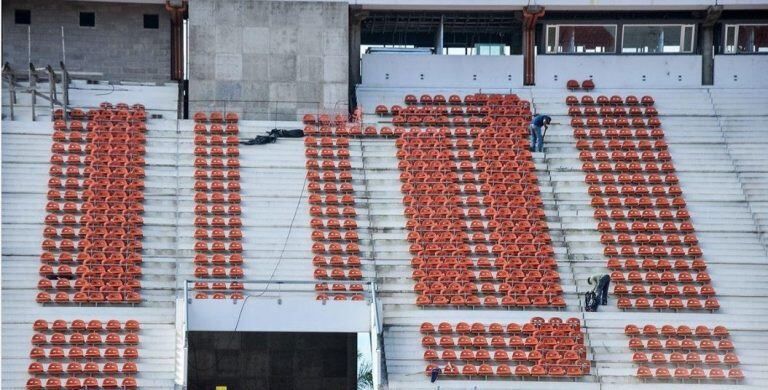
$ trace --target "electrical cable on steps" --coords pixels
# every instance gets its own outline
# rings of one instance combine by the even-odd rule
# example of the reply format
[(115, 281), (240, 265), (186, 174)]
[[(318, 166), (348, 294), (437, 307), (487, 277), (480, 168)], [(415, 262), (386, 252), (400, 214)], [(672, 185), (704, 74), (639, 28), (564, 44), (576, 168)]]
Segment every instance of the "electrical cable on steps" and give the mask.
[(241, 306), (233, 331), (237, 331), (244, 309), (249, 298), (262, 296), (267, 292), (282, 261), (290, 237), (292, 232), (298, 211), (301, 206), (307, 184), (307, 178), (305, 176), (297, 202), (289, 225), (288, 232), (285, 239), (278, 259), (272, 271), (265, 287), (261, 292), (254, 294), (246, 295)]

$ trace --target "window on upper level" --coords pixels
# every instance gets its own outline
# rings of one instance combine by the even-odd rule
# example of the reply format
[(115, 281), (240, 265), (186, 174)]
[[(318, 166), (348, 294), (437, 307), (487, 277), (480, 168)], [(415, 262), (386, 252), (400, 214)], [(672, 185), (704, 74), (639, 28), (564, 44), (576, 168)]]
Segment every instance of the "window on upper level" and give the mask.
[(768, 52), (768, 23), (761, 25), (726, 25), (724, 41), (724, 52), (729, 54), (746, 53), (764, 53)]
[(546, 36), (546, 53), (550, 54), (571, 53), (569, 54), (582, 53), (615, 53), (616, 49), (616, 39), (617, 25), (547, 25)]
[(80, 12), (79, 15), (79, 26), (84, 27), (95, 27), (95, 13), (93, 12)]
[(670, 25), (623, 25), (622, 53), (656, 54), (667, 53), (692, 53), (694, 49), (694, 25)]
[(15, 9), (14, 15), (15, 23), (15, 24), (26, 25), (30, 25), (31, 23), (31, 11), (28, 9)]
[(159, 29), (159, 15), (157, 14), (144, 14), (143, 17), (143, 27), (146, 29)]

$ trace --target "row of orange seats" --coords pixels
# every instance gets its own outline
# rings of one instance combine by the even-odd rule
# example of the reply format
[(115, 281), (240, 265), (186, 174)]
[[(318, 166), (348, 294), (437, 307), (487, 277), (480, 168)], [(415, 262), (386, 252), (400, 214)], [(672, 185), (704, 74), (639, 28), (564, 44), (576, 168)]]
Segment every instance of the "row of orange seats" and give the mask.
[(63, 381), (59, 378), (55, 377), (51, 377), (44, 381), (39, 378), (32, 378), (28, 379), (25, 386), (26, 390), (57, 390), (63, 387), (67, 389), (97, 388), (106, 389), (132, 389), (139, 388), (136, 379), (132, 377), (125, 377), (119, 382), (115, 377), (106, 377), (102, 379), (98, 379), (94, 377), (79, 378), (75, 377), (70, 377)]
[(505, 333), (510, 334), (532, 334), (536, 332), (544, 332), (581, 330), (581, 323), (580, 319), (573, 317), (564, 320), (559, 317), (551, 317), (548, 321), (541, 317), (533, 317), (529, 322), (521, 324), (513, 322), (508, 323), (505, 325), (501, 323), (491, 323), (487, 325), (477, 322), (470, 324), (466, 322), (459, 322), (455, 326), (448, 322), (440, 322), (435, 328), (435, 324), (428, 322), (421, 323), (420, 332), (426, 334), (440, 333), (441, 334), (449, 334), (453, 333), (462, 334), (475, 334), (479, 335), (486, 334), (492, 335)]
[[(491, 116), (484, 117), (474, 116), (467, 118), (460, 116), (454, 116), (452, 119), (447, 116), (427, 116), (411, 115), (407, 116), (403, 115), (399, 115), (392, 118), (393, 125), (398, 126), (408, 125), (413, 126), (423, 125), (428, 126), (450, 126), (459, 127), (468, 125), (471, 126), (487, 126), (491, 124)], [(519, 116), (524, 115), (530, 119), (530, 114), (523, 114), (522, 110), (512, 109), (508, 109), (501, 113), (495, 112), (491, 114), (494, 118), (503, 117), (512, 119), (514, 125), (523, 125), (526, 121)]]
[[(353, 179), (348, 136), (362, 134), (358, 132), (348, 133), (347, 118), (337, 114), (334, 128), (323, 127), (322, 136), (318, 139), (314, 135), (306, 133), (304, 139), (309, 197), (309, 213), (312, 218), (310, 224), (313, 230), (310, 237), (313, 242), (311, 250), (314, 255), (312, 262), (314, 268), (313, 277), (321, 282), (315, 286), (318, 300), (335, 300), (342, 301), (350, 298), (355, 301), (363, 300), (362, 285), (357, 284), (347, 285), (340, 283), (334, 283), (331, 288), (323, 280), (361, 280), (363, 275), (361, 269), (359, 239), (357, 228), (354, 190), (351, 183)], [(328, 114), (319, 115), (320, 124), (328, 125)], [(360, 130), (360, 125), (354, 125), (350, 127)], [(316, 122), (304, 120), (309, 124)], [(337, 183), (341, 185), (341, 190), (337, 187)], [(344, 218), (343, 223), (337, 218)], [(330, 261), (325, 257), (330, 254)]]
[[(642, 164), (639, 162), (633, 162), (627, 163), (620, 161), (615, 163), (606, 161), (602, 161), (596, 165), (591, 162), (586, 162), (582, 164), (582, 171), (592, 173), (596, 172), (622, 174), (633, 173), (640, 173), (644, 172), (649, 173), (657, 173), (661, 172), (666, 173), (675, 172), (675, 167), (671, 162), (667, 161), (659, 165), (652, 162), (647, 162)], [(590, 160), (592, 156), (590, 153)]]
[(420, 269), (426, 266), (434, 269), (457, 270), (493, 268), (503, 269), (508, 271), (520, 269), (523, 270), (550, 270), (558, 267), (553, 257), (538, 258), (529, 256), (511, 257), (498, 257), (491, 259), (487, 257), (481, 257), (474, 259), (467, 256), (458, 256), (456, 257), (431, 257), (427, 258), (415, 257), (411, 259), (411, 267)]
[[(195, 213), (195, 237), (194, 277), (200, 279), (210, 278), (223, 279), (240, 279), (244, 277), (243, 262), (243, 236), (241, 214), (239, 143), (238, 115), (233, 112), (222, 113), (215, 110), (209, 116), (202, 112), (195, 113), (194, 137), (195, 151), (194, 167)], [(205, 282), (195, 282), (195, 299), (245, 299), (242, 291), (245, 287), (239, 282), (214, 282), (210, 285)], [(226, 142), (226, 153), (223, 148)]]
[(195, 134), (199, 134), (206, 135), (204, 134), (217, 135), (237, 135), (239, 132), (239, 127), (236, 121), (232, 122), (227, 122), (225, 126), (220, 123), (212, 123), (209, 128), (205, 123), (195, 123), (193, 130)]
[(203, 112), (197, 112), (193, 115), (193, 119), (196, 124), (204, 124), (208, 122), (215, 124), (220, 124), (224, 123), (229, 124), (235, 124), (239, 121), (239, 117), (237, 113), (233, 112), (229, 112), (223, 113), (219, 111), (214, 111), (207, 115)]
[(71, 155), (90, 155), (95, 157), (114, 156), (126, 156), (130, 157), (144, 155), (146, 150), (144, 145), (136, 142), (130, 143), (121, 143), (115, 142), (87, 142), (84, 146), (79, 142), (72, 142), (66, 143), (58, 142), (54, 142), (51, 147), (51, 152), (55, 154), (61, 154), (68, 153)]
[[(533, 361), (531, 362), (554, 363), (561, 361), (568, 363), (574, 363), (583, 358), (579, 351), (584, 347), (566, 343), (553, 346), (549, 349), (535, 349), (528, 351), (521, 349), (513, 349), (510, 351), (503, 349), (495, 349), (492, 354), (487, 349), (481, 348), (476, 350), (467, 348), (463, 349), (457, 354), (455, 349), (443, 349), (440, 354), (436, 349), (428, 349), (423, 353), (424, 360), (433, 361), (439, 360), (448, 361), (454, 361), (458, 360), (465, 361), (492, 362), (490, 361), (502, 362), (515, 361), (520, 362)], [(491, 344), (497, 348), (505, 348), (507, 344), (503, 341), (501, 336), (494, 336)], [(440, 343), (441, 347), (450, 348), (454, 346), (444, 341), (446, 336), (442, 336)], [(577, 350), (566, 349), (566, 348), (578, 347)], [(573, 339), (567, 339), (574, 343)]]
[(606, 144), (602, 139), (597, 139), (590, 142), (584, 139), (577, 140), (576, 148), (580, 150), (591, 150), (595, 151), (602, 150), (622, 150), (626, 151), (633, 150), (639, 150), (643, 151), (648, 150), (667, 150), (668, 146), (664, 140), (657, 140), (652, 143), (647, 140), (642, 140), (636, 143), (632, 140), (627, 140), (621, 141), (617, 139), (612, 139)]
[(673, 263), (666, 259), (643, 258), (641, 263), (636, 258), (619, 259), (615, 257), (611, 257), (608, 261), (607, 267), (612, 270), (616, 269), (633, 270), (651, 270), (664, 271), (673, 269), (679, 271), (683, 271), (692, 269), (699, 271), (706, 270), (707, 266), (701, 259), (695, 259), (689, 262), (685, 259), (676, 259)]
[(427, 296), (446, 295), (459, 295), (463, 296), (479, 294), (507, 296), (511, 297), (541, 295), (554, 296), (563, 292), (559, 282), (559, 277), (555, 272), (554, 275), (536, 276), (527, 274), (537, 273), (537, 270), (515, 270), (520, 276), (511, 276), (506, 279), (500, 279), (497, 285), (495, 279), (487, 279), (480, 281), (480, 286), (462, 275), (452, 279), (450, 276), (422, 278), (417, 279), (414, 291)]
[[(688, 352), (686, 355), (681, 352), (674, 352), (667, 354), (663, 352), (653, 352), (649, 355), (644, 352), (634, 352), (632, 358), (633, 362), (643, 364), (649, 363), (658, 364), (693, 364), (720, 365), (735, 365), (740, 363), (738, 356), (732, 352), (727, 352), (721, 356), (716, 353), (707, 353), (703, 360), (698, 352)], [(687, 350), (686, 346), (681, 346), (680, 349)]]
[(610, 105), (621, 106), (619, 105), (635, 106), (640, 104), (644, 106), (652, 106), (655, 102), (651, 96), (647, 95), (644, 96), (640, 99), (633, 95), (628, 95), (625, 99), (618, 95), (613, 95), (610, 97), (603, 95), (599, 95), (596, 99), (589, 95), (583, 95), (580, 99), (573, 95), (566, 97), (566, 104), (570, 106), (580, 104), (586, 106), (597, 104), (598, 105)]
[(102, 128), (88, 133), (84, 137), (81, 132), (73, 131), (66, 133), (60, 130), (54, 131), (53, 136), (53, 141), (64, 143), (90, 143), (94, 145), (105, 145), (115, 147), (124, 144), (131, 146), (143, 145), (146, 141), (146, 137), (141, 131), (130, 128), (125, 132), (119, 132), (111, 129), (104, 132)]
[(33, 324), (34, 331), (46, 331), (51, 330), (59, 332), (66, 332), (67, 330), (78, 331), (101, 331), (105, 330), (112, 332), (117, 332), (121, 330), (132, 331), (136, 331), (140, 330), (140, 323), (136, 320), (127, 320), (123, 325), (120, 320), (112, 319), (108, 320), (105, 325), (102, 321), (95, 319), (91, 320), (86, 323), (84, 320), (76, 319), (70, 322), (60, 319), (55, 320), (51, 323), (44, 319), (37, 319)]
[[(542, 365), (518, 365), (513, 368), (506, 364), (501, 364), (494, 366), (488, 364), (484, 364), (477, 366), (470, 364), (465, 365), (460, 368), (450, 362), (440, 369), (443, 377), (458, 377), (462, 378), (483, 377), (519, 378), (522, 379), (528, 378), (565, 377), (580, 377), (589, 374), (589, 367), (588, 363), (568, 364), (552, 364), (548, 366)], [(439, 368), (436, 364), (431, 364), (426, 367), (425, 372), (426, 376), (431, 376), (434, 369)]]
[(85, 133), (85, 137), (95, 137), (97, 132), (103, 136), (112, 136), (118, 133), (126, 133), (130, 135), (136, 135), (146, 133), (147, 129), (145, 121), (122, 121), (114, 122), (107, 120), (101, 120), (94, 117), (84, 123), (82, 120), (73, 120), (68, 122), (61, 119), (56, 119), (53, 124), (55, 132), (60, 131), (72, 135), (75, 133)]
[(615, 117), (605, 117), (601, 118), (597, 116), (590, 116), (585, 118), (579, 117), (573, 117), (570, 121), (570, 125), (575, 128), (581, 128), (586, 127), (591, 128), (595, 127), (614, 128), (614, 127), (623, 128), (633, 127), (636, 128), (659, 128), (661, 125), (661, 120), (657, 117), (650, 117), (644, 120), (642, 117)]
[(654, 298), (650, 301), (644, 297), (633, 299), (626, 297), (619, 297), (617, 303), (618, 308), (623, 310), (634, 309), (646, 310), (650, 309), (659, 310), (682, 310), (684, 309), (697, 311), (702, 310), (715, 311), (719, 309), (720, 305), (717, 299), (713, 297), (703, 300), (695, 298), (689, 298), (685, 301), (681, 298), (670, 298), (658, 297)]
[(656, 139), (658, 140), (664, 137), (664, 131), (660, 128), (653, 128), (649, 131), (645, 128), (634, 128), (634, 129), (626, 127), (620, 128), (607, 128), (604, 130), (598, 127), (594, 127), (587, 129), (578, 127), (573, 129), (573, 136), (580, 140), (587, 138), (598, 140), (617, 140), (621, 139), (626, 140), (631, 140), (633, 139), (643, 141), (643, 140)]
[(642, 366), (637, 369), (636, 377), (645, 380), (651, 379), (668, 380), (674, 379), (679, 380), (693, 380), (699, 383), (704, 380), (721, 381), (728, 379), (729, 380), (740, 381), (744, 379), (744, 375), (741, 369), (737, 368), (729, 369), (726, 378), (726, 373), (720, 368), (711, 368), (708, 373), (702, 367), (696, 367), (689, 369), (685, 367), (679, 367), (675, 368), (673, 373), (666, 367), (659, 367), (654, 370), (646, 366)]
[(211, 135), (209, 138), (205, 135), (200, 134), (194, 136), (193, 143), (197, 146), (215, 146), (219, 147), (226, 146), (230, 147), (239, 145), (239, 138), (235, 135), (230, 135), (225, 138), (220, 135)]
[(571, 79), (566, 82), (566, 88), (571, 91), (575, 91), (581, 89), (586, 91), (590, 91), (595, 88), (595, 84), (593, 80), (589, 79), (585, 80), (580, 83), (577, 80)]
[(77, 361), (81, 360), (112, 359), (136, 360), (139, 356), (138, 349), (134, 347), (124, 347), (126, 348), (110, 347), (103, 348), (95, 347), (88, 347), (85, 349), (76, 346), (72, 346), (67, 348), (57, 347), (46, 348), (42, 347), (33, 347), (30, 351), (30, 358), (35, 359), (46, 359), (50, 360), (67, 359)]
[(644, 163), (665, 163), (671, 161), (671, 156), (668, 151), (658, 151), (658, 152), (647, 150), (639, 154), (635, 151), (614, 151), (609, 154), (607, 151), (598, 151), (594, 152), (588, 151), (581, 151), (579, 154), (579, 159), (584, 162), (594, 162), (603, 163), (603, 162), (616, 164), (623, 163), (638, 163), (642, 161)]
[(385, 105), (377, 105), (375, 109), (375, 113), (382, 116), (390, 114), (394, 116), (402, 115), (433, 116), (491, 115), (530, 115), (530, 106), (522, 103), (499, 107), (483, 106), (472, 105), (468, 106), (453, 105), (449, 107), (442, 105), (428, 105), (416, 106), (412, 105), (403, 107), (399, 105), (393, 105), (390, 109)]
[(139, 343), (139, 337), (137, 333), (132, 332), (125, 334), (121, 337), (119, 333), (111, 332), (103, 337), (99, 332), (93, 331), (85, 335), (77, 331), (69, 334), (58, 332), (51, 334), (50, 337), (44, 333), (39, 332), (34, 334), (31, 341), (33, 345), (44, 345), (48, 344), (55, 345), (82, 345), (86, 344), (93, 345), (100, 345), (104, 344), (109, 345), (135, 345)]
[(598, 109), (595, 107), (589, 106), (584, 108), (583, 110), (577, 106), (571, 106), (568, 110), (568, 115), (574, 117), (586, 116), (591, 117), (598, 116), (608, 117), (612, 116), (617, 117), (624, 117), (628, 116), (633, 117), (638, 117), (643, 116), (650, 117), (654, 117), (658, 115), (658, 111), (652, 106), (647, 106), (644, 110), (639, 107), (630, 107), (629, 112), (623, 106), (616, 106), (612, 107), (608, 106), (604, 106)]
[(566, 305), (564, 299), (559, 295), (550, 296), (537, 294), (533, 295), (510, 295), (502, 296), (501, 299), (493, 295), (485, 296), (481, 299), (478, 295), (448, 295), (438, 294), (434, 295), (422, 294), (416, 298), (416, 305), (421, 306), (428, 306), (441, 307), (450, 306), (461, 307), (465, 306), (474, 307), (491, 307), (518, 308), (533, 307), (541, 309), (550, 308), (565, 308)]
[(232, 299), (244, 299), (244, 294), (240, 291), (244, 290), (244, 284), (241, 282), (233, 282), (229, 283), (223, 282), (214, 282), (210, 283), (204, 282), (194, 282), (194, 289), (196, 290), (195, 299), (206, 299), (210, 298), (215, 299), (225, 299), (228, 297)]
[(147, 121), (147, 114), (145, 108), (142, 104), (136, 104), (129, 106), (125, 103), (118, 103), (114, 106), (108, 102), (101, 102), (99, 109), (89, 109), (87, 112), (81, 109), (77, 108), (72, 109), (68, 112), (63, 109), (56, 109), (54, 112), (54, 120), (60, 120), (71, 119), (75, 121), (89, 120), (90, 121), (96, 120), (107, 123), (114, 122), (114, 123), (123, 122), (134, 123)]
[(465, 95), (463, 99), (458, 95), (450, 95), (447, 101), (444, 95), (438, 94), (434, 96), (427, 94), (423, 94), (417, 99), (415, 95), (411, 94), (407, 94), (404, 98), (404, 102), (408, 105), (420, 103), (423, 104), (445, 104), (446, 102), (450, 104), (459, 104), (472, 105), (476, 104), (481, 105), (507, 105), (524, 104), (529, 102), (520, 99), (516, 94), (493, 94), (476, 93)]
[(52, 362), (45, 365), (41, 363), (37, 362), (30, 363), (28, 367), (28, 373), (32, 375), (41, 375), (45, 374), (52, 375), (60, 375), (67, 374), (72, 376), (81, 374), (96, 375), (104, 374), (106, 375), (125, 374), (130, 375), (135, 374), (139, 371), (135, 362), (126, 362), (119, 365), (115, 362), (109, 361), (102, 364), (94, 362), (86, 362), (84, 365), (78, 362), (71, 362), (67, 364), (65, 369), (63, 364), (58, 362)]

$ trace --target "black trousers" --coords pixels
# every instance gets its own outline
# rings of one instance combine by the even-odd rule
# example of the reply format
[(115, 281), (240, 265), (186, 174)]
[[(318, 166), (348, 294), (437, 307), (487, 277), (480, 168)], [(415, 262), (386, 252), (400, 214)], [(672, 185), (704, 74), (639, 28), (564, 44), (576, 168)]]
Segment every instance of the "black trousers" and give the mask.
[(609, 275), (605, 275), (600, 278), (596, 291), (597, 301), (602, 305), (607, 305), (607, 300), (610, 281)]

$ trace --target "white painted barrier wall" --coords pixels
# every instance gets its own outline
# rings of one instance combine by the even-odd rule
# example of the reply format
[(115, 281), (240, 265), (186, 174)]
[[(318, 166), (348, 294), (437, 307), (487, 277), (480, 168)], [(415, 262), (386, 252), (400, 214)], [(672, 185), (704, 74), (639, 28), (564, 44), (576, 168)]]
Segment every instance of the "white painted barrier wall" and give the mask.
[(715, 55), (714, 85), (717, 87), (738, 88), (764, 88), (768, 87), (768, 55)]
[(619, 88), (667, 88), (696, 87), (701, 86), (701, 55), (649, 55), (645, 56), (633, 55), (539, 55), (536, 59), (536, 87), (565, 87), (567, 80), (572, 79), (580, 81), (591, 78), (595, 81), (596, 87)]
[(187, 331), (250, 331), (271, 332), (275, 331), (286, 332), (342, 332), (353, 333), (370, 331), (371, 323), (371, 305), (364, 301), (346, 301), (342, 302), (330, 301), (324, 304), (313, 296), (291, 296), (286, 294), (280, 300), (268, 298), (226, 301), (207, 299), (191, 299), (187, 307), (188, 313)]
[(522, 86), (523, 60), (522, 56), (463, 56), (384, 54), (365, 54), (362, 59), (361, 71), (362, 75), (362, 86), (367, 87), (407, 87), (420, 88), (443, 87), (468, 88), (517, 88)]

